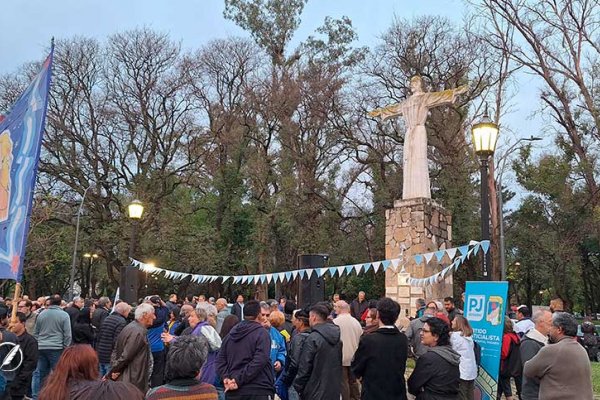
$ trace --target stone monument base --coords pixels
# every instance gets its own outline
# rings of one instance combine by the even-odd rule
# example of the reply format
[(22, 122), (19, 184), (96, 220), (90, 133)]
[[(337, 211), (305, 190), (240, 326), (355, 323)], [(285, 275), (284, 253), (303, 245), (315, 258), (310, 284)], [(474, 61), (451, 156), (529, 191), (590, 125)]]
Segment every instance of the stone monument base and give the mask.
[[(413, 255), (431, 252), (451, 247), (452, 233), (452, 220), (450, 212), (429, 198), (418, 198), (406, 200), (397, 200), (394, 204), (394, 208), (386, 210), (386, 259), (391, 259), (403, 257), (406, 261)], [(453, 293), (452, 276), (448, 276), (444, 281), (431, 286), (421, 287), (411, 287), (407, 282), (408, 277), (421, 278), (430, 276), (444, 269), (434, 257), (430, 263), (426, 264), (425, 260), (418, 266), (412, 259), (404, 265), (404, 271), (401, 264), (396, 272), (390, 267), (386, 272), (386, 296), (398, 301), (402, 308), (401, 317), (414, 316), (416, 312), (415, 303), (416, 299), (421, 298), (428, 300), (442, 300)]]

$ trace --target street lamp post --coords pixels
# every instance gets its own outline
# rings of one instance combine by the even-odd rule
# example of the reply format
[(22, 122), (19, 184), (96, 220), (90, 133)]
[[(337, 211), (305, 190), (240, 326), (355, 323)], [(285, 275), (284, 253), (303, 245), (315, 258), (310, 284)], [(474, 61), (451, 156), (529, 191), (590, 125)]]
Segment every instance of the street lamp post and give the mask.
[(85, 189), (77, 212), (76, 229), (74, 248), (73, 252), (72, 261), (69, 284), (68, 299), (72, 301), (74, 293), (75, 276), (78, 245), (78, 241), (80, 222), (80, 218), (82, 211), (83, 206), (87, 192), (91, 187), (91, 185)]
[[(132, 266), (130, 260), (121, 268), (121, 283), (120, 288), (121, 298), (129, 304), (137, 302), (138, 280), (137, 270)], [(128, 215), (132, 222), (131, 238), (129, 252), (129, 259), (133, 259), (134, 258), (137, 241), (137, 236), (139, 224), (139, 220), (141, 219), (144, 209), (143, 203), (136, 199), (131, 202), (128, 207)]]
[[(489, 118), (487, 108), (481, 121), (472, 127), (472, 138), (476, 153), (479, 157), (480, 161), (481, 181), (481, 222), (482, 240), (490, 240), (490, 215), (489, 204), (488, 181), (488, 161), (490, 156), (494, 153), (499, 131), (498, 125), (492, 122)], [(484, 280), (490, 280), (491, 252), (491, 245), (489, 250), (482, 259), (482, 272)]]
[(95, 291), (92, 287), (93, 282), (92, 275), (93, 275), (92, 268), (93, 261), (97, 259), (99, 255), (95, 253), (84, 253), (83, 257), (88, 259), (88, 272), (90, 279), (90, 283), (89, 290), (88, 294), (90, 298), (92, 297)]
[(528, 141), (530, 142), (542, 140), (542, 138), (532, 136), (529, 138), (522, 138), (518, 140), (504, 153), (500, 170), (496, 186), (496, 190), (498, 205), (498, 209), (500, 233), (500, 255), (501, 277), (502, 282), (506, 280), (505, 245), (504, 227), (503, 210), (502, 185), (502, 179), (505, 166), (509, 155), (515, 150), (519, 148), (518, 146), (521, 142)]

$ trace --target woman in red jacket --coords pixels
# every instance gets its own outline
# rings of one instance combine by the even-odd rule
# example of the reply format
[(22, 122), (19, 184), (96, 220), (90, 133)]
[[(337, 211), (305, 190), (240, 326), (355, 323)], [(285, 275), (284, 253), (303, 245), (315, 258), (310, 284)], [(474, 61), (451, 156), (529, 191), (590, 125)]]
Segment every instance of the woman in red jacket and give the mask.
[(517, 392), (520, 388), (520, 375), (517, 370), (521, 367), (520, 363), (519, 350), (520, 341), (518, 335), (514, 332), (512, 320), (506, 316), (504, 322), (504, 330), (502, 344), (501, 355), (500, 372), (498, 386), (498, 394), (497, 399), (501, 399), (503, 393), (505, 396), (506, 400), (512, 400), (513, 396), (511, 386), (511, 377), (515, 377), (515, 383), (517, 386)]

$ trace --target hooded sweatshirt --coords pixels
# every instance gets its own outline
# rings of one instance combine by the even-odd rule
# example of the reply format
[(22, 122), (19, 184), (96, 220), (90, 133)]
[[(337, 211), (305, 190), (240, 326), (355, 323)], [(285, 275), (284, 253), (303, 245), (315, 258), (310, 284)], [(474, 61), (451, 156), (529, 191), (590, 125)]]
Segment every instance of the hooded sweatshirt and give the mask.
[(431, 348), (417, 360), (415, 368), (408, 380), (408, 389), (410, 393), (416, 396), (417, 400), (452, 399), (457, 398), (459, 390), (460, 370), (459, 372), (460, 355), (449, 346), (435, 346)]
[(216, 362), (216, 367), (222, 379), (235, 379), (238, 389), (230, 393), (238, 395), (274, 395), (274, 373), (270, 359), (270, 352), (271, 342), (269, 333), (259, 322), (245, 320), (235, 326), (225, 338), (222, 343)]

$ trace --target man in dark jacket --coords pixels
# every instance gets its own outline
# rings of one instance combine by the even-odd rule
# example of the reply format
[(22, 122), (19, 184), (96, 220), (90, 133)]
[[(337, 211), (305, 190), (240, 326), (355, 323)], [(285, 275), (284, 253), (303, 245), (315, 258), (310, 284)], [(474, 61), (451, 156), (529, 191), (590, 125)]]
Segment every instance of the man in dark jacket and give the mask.
[(34, 337), (27, 332), (25, 327), (28, 317), (24, 313), (18, 312), (16, 321), (11, 324), (11, 329), (17, 338), (17, 342), (20, 346), (23, 356), (21, 364), (17, 370), (14, 378), (7, 391), (10, 395), (12, 400), (23, 399), (27, 393), (31, 386), (33, 373), (37, 366), (38, 356), (38, 349), (37, 342)]
[(92, 325), (98, 330), (101, 326), (105, 318), (107, 318), (110, 313), (111, 303), (110, 299), (107, 297), (101, 297), (98, 301), (97, 307), (94, 311), (92, 317)]
[(368, 307), (369, 303), (366, 299), (365, 291), (360, 291), (357, 298), (351, 302), (351, 315), (360, 322), (363, 327), (366, 323), (360, 319), (365, 311)]
[(328, 321), (329, 310), (324, 306), (319, 304), (312, 307), (309, 314), (309, 319), (311, 331), (304, 344), (296, 378), (293, 384), (301, 399), (322, 400), (339, 399), (341, 392), (342, 370), (342, 343), (340, 339), (340, 327)]
[(216, 362), (216, 368), (223, 380), (227, 400), (270, 400), (274, 395), (274, 372), (270, 358), (271, 339), (268, 331), (263, 328), (260, 303), (252, 299), (244, 307), (244, 320), (233, 328), (223, 341)]
[(307, 311), (303, 310), (299, 310), (295, 313), (294, 322), (295, 333), (290, 342), (290, 349), (288, 352), (288, 358), (285, 364), (285, 371), (282, 380), (283, 384), (288, 388), (289, 399), (298, 399), (299, 396), (293, 387), (293, 382), (296, 376), (304, 344), (310, 332), (309, 315)]
[[(8, 326), (8, 319), (9, 309), (4, 306), (0, 307), (0, 343), (7, 343), (7, 345), (0, 347), (0, 363), (4, 360), (10, 351), (18, 341), (15, 334), (7, 330)], [(15, 376), (15, 372), (6, 372), (2, 371), (0, 374), (0, 398), (4, 398), (4, 395), (8, 390)], [(17, 365), (10, 364), (14, 367)]]
[(405, 335), (394, 325), (399, 315), (401, 309), (399, 304), (390, 298), (383, 298), (377, 302), (377, 317), (379, 321), (379, 329), (371, 334), (362, 337), (352, 363), (352, 371), (357, 378), (362, 378), (362, 400), (393, 399), (402, 400), (407, 398), (404, 374), (405, 370), (408, 350), (408, 341)]
[(244, 309), (245, 308), (244, 301), (244, 296), (240, 294), (238, 294), (236, 299), (236, 303), (233, 304), (231, 312), (232, 315), (236, 315), (239, 319), (241, 321), (245, 320), (244, 319), (245, 314)]
[(117, 338), (122, 330), (127, 324), (127, 318), (131, 310), (131, 306), (124, 302), (120, 302), (115, 307), (115, 311), (107, 317), (103, 322), (96, 339), (96, 350), (98, 354), (101, 376), (105, 376), (109, 372), (111, 365), (111, 355)]
[[(534, 324), (534, 328), (529, 330), (522, 339), (519, 348), (522, 366), (536, 355), (548, 342), (548, 335), (552, 322), (552, 313), (548, 310), (541, 310), (534, 313), (532, 320)], [(539, 396), (539, 380), (523, 376), (520, 400), (538, 400)]]
[(117, 338), (111, 361), (111, 370), (108, 374), (112, 380), (117, 380), (130, 383), (134, 385), (144, 393), (148, 392), (148, 385), (150, 376), (151, 360), (151, 354), (147, 336), (147, 328), (151, 326), (155, 320), (154, 307), (146, 303), (142, 303), (135, 308), (135, 320), (128, 324), (121, 332)]
[(73, 327), (79, 315), (80, 310), (84, 307), (85, 301), (82, 297), (76, 296), (78, 297), (74, 297), (71, 306), (66, 307), (64, 310), (69, 315), (71, 324), (71, 327)]

